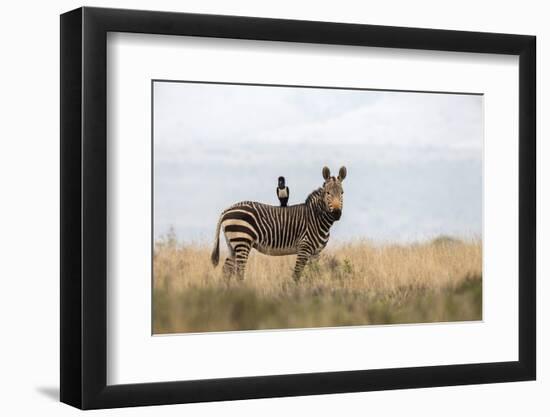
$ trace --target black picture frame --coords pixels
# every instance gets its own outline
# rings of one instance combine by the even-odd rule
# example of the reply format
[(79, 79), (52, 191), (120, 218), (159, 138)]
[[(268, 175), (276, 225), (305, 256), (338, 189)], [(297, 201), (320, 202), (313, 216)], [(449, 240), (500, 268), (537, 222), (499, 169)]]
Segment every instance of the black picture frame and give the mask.
[[(536, 93), (536, 38), (531, 36), (274, 19), (83, 7), (61, 15), (61, 271), (61, 332), (60, 371), (61, 401), (79, 408), (89, 409), (322, 394), (532, 380), (536, 378)], [(107, 308), (107, 180), (106, 41), (108, 32), (122, 32), (328, 44), (517, 55), (519, 59), (519, 271), (519, 361), (489, 363), (264, 376), (120, 385), (107, 385)]]

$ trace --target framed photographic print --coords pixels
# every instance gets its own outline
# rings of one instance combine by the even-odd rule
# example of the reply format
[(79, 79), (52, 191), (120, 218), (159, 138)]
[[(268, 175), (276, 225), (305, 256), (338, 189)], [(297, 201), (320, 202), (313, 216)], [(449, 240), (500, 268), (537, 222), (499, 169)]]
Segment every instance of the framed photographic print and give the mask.
[(85, 409), (531, 380), (536, 376), (536, 253), (535, 37), (529, 36), (228, 16), (91, 8), (81, 8), (61, 15), (61, 401)]

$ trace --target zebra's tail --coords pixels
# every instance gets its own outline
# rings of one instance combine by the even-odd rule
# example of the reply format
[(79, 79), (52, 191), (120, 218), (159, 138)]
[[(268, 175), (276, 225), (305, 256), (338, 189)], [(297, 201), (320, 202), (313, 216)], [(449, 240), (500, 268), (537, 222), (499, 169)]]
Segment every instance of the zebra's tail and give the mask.
[(211, 261), (214, 267), (218, 266), (219, 260), (219, 237), (222, 218), (222, 216), (221, 215), (217, 224), (215, 239), (214, 247), (211, 256)]

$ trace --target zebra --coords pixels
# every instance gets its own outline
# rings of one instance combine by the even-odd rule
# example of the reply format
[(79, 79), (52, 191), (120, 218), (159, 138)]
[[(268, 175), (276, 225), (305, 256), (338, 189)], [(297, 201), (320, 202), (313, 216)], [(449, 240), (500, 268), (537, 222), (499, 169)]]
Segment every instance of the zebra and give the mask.
[(322, 168), (323, 185), (309, 194), (305, 203), (282, 207), (251, 201), (245, 201), (234, 204), (222, 212), (217, 223), (214, 247), (211, 256), (211, 262), (215, 268), (219, 262), (219, 236), (222, 229), (229, 249), (229, 255), (224, 262), (223, 271), (224, 276), (229, 277), (235, 275), (240, 280), (244, 279), (244, 273), (249, 254), (252, 248), (264, 254), (274, 256), (297, 255), (293, 276), (294, 281), (298, 282), (305, 266), (310, 259), (317, 258), (328, 242), (330, 229), (334, 222), (340, 220), (343, 207), (343, 193), (342, 183), (348, 171), (342, 166), (337, 177), (332, 176), (328, 167)]

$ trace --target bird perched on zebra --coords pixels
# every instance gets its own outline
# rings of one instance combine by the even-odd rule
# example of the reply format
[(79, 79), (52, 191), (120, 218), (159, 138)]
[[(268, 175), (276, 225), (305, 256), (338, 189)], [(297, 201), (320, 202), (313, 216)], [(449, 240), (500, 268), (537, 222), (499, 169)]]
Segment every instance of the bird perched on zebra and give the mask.
[(285, 183), (285, 179), (282, 175), (278, 179), (278, 185), (276, 189), (276, 193), (278, 198), (280, 202), (280, 206), (282, 207), (286, 207), (289, 199), (290, 191), (289, 193), (289, 188)]
[(252, 248), (266, 255), (279, 256), (296, 254), (297, 258), (293, 274), (294, 281), (298, 281), (307, 262), (313, 257), (318, 256), (329, 240), (331, 226), (341, 218), (343, 206), (343, 193), (342, 183), (348, 171), (342, 166), (337, 177), (332, 176), (328, 167), (322, 168), (323, 185), (309, 194), (304, 203), (284, 207), (274, 206), (252, 201), (245, 201), (234, 204), (222, 212), (217, 224), (215, 242), (210, 259), (215, 267), (219, 262), (219, 234), (223, 232), (229, 251), (223, 267), (224, 276), (236, 275), (238, 279), (243, 279), (248, 256)]

